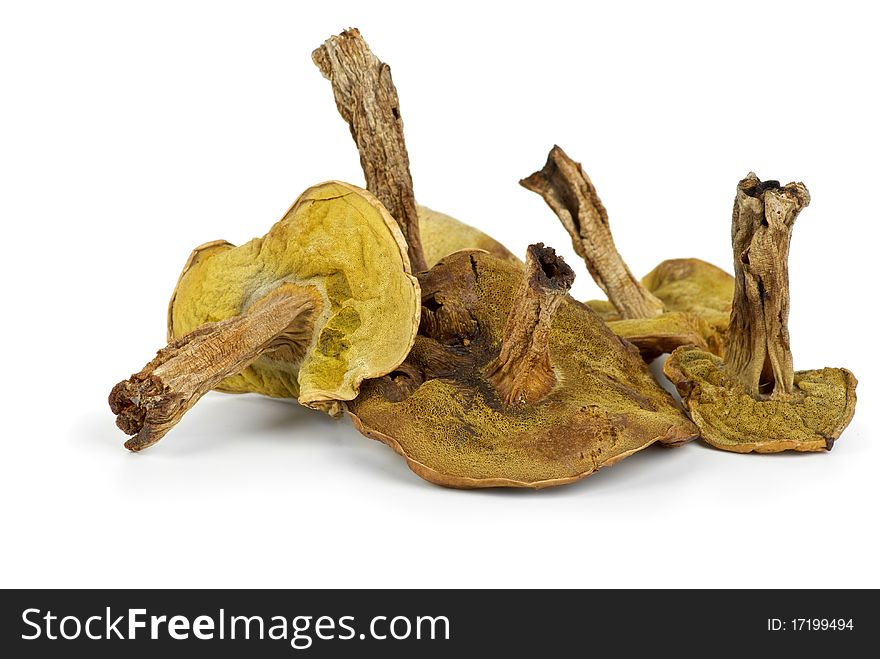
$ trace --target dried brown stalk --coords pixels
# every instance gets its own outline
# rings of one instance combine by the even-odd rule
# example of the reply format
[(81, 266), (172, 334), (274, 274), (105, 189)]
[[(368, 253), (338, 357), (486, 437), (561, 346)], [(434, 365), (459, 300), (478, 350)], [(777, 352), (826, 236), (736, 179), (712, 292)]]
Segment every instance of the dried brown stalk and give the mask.
[(315, 288), (286, 283), (266, 295), (244, 313), (221, 321), (205, 324), (160, 350), (155, 358), (140, 371), (115, 386), (111, 392), (109, 402), (113, 413), (117, 415), (117, 426), (127, 434), (134, 436), (125, 443), (126, 448), (137, 452), (158, 442), (202, 396), (226, 378), (240, 372), (264, 353), (279, 350), (301, 351), (301, 343), (308, 344), (311, 340), (315, 317), (324, 306)]
[(574, 161), (558, 146), (553, 146), (543, 169), (519, 182), (525, 187), (540, 194), (557, 215), (571, 236), (575, 250), (583, 257), (590, 273), (610, 299), (586, 302), (607, 322), (614, 332), (638, 347), (644, 359), (649, 361), (682, 345), (695, 345), (723, 355), (725, 334), (729, 318), (734, 281), (730, 275), (716, 267), (698, 259), (676, 259), (663, 261), (640, 281), (636, 281), (617, 251), (611, 234), (607, 213), (594, 187), (580, 164)]
[(296, 398), (300, 404), (340, 416), (343, 402), (356, 397), (362, 380), (387, 374), (404, 360), (411, 347), (418, 327), (420, 300), (418, 282), (410, 273), (403, 236), (391, 215), (369, 191), (333, 181), (308, 188), (266, 235), (238, 247), (220, 240), (200, 246), (188, 259), (168, 307), (169, 345), (138, 373), (114, 387), (109, 402), (122, 431), (137, 435), (125, 444), (134, 452), (156, 443), (210, 388), (230, 392), (253, 392), (275, 397)]
[(497, 389), (502, 400), (509, 404), (521, 402), (532, 404), (544, 397), (553, 387), (556, 382), (556, 376), (551, 365), (549, 351), (549, 335), (554, 313), (568, 292), (574, 280), (574, 272), (553, 250), (540, 243), (529, 247), (527, 252), (525, 277), (506, 321), (500, 353), (487, 367), (486, 377)]
[(732, 236), (736, 282), (724, 360), (693, 346), (676, 348), (664, 366), (664, 373), (676, 386), (706, 442), (720, 449), (737, 452), (828, 451), (854, 416), (857, 381), (850, 371), (838, 367), (794, 372), (787, 324), (789, 303), (788, 255), (793, 225), (800, 211), (810, 203), (809, 193), (802, 183), (761, 182), (752, 172), (738, 184), (733, 213)]
[(583, 258), (591, 275), (624, 319), (652, 317), (664, 312), (664, 304), (634, 277), (616, 249), (610, 229), (607, 213), (592, 183), (580, 164), (571, 159), (559, 146), (553, 146), (543, 169), (520, 181), (522, 186), (541, 195), (558, 217), (570, 235), (575, 252)]
[(349, 126), (359, 152), (368, 190), (374, 194), (396, 220), (407, 242), (409, 259), (414, 273), (427, 270), (419, 229), (419, 223), (397, 92), (392, 79), (390, 67), (375, 56), (357, 29), (350, 29), (330, 38), (312, 53), (312, 58), (324, 77), (331, 81), (337, 108)]
[(788, 330), (789, 296), (788, 259), (792, 228), (799, 212), (809, 204), (810, 196), (803, 183), (791, 183), (781, 188), (778, 181), (761, 182), (753, 172), (738, 185), (733, 214), (732, 233), (735, 275), (735, 290), (729, 328), (725, 367), (729, 374), (739, 380), (751, 395), (767, 392), (790, 394), (793, 390), (794, 371)]

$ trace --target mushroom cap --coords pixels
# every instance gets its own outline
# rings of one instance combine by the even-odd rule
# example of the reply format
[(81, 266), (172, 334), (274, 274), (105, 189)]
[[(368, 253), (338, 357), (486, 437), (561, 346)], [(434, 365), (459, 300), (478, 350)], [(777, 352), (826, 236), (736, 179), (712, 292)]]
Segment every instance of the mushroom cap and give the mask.
[(549, 335), (550, 359), (558, 382), (547, 396), (535, 404), (505, 404), (485, 376), (485, 366), (498, 355), (506, 320), (523, 278), (523, 268), (480, 251), (463, 251), (448, 256), (420, 278), (423, 292), (422, 327), (407, 361), (389, 376), (365, 382), (358, 397), (346, 405), (356, 426), (363, 434), (386, 443), (401, 455), (418, 475), (437, 484), (465, 488), (506, 486), (538, 488), (574, 482), (657, 441), (674, 445), (697, 437), (697, 429), (655, 381), (635, 349), (612, 333), (591, 309), (566, 295), (554, 316)]
[(644, 285), (663, 302), (668, 312), (694, 313), (705, 319), (710, 326), (719, 331), (726, 330), (731, 309), (735, 282), (733, 276), (724, 270), (714, 265), (696, 258), (666, 260), (662, 262), (642, 279)]
[(396, 222), (372, 194), (349, 184), (333, 181), (307, 189), (279, 222), (264, 236), (237, 247), (220, 240), (198, 247), (189, 258), (172, 297), (169, 312), (169, 338), (179, 338), (204, 324), (238, 315), (277, 286), (287, 282), (314, 287), (324, 304), (307, 336), (298, 336), (294, 348), (265, 353), (241, 373), (223, 380), (217, 389), (229, 392), (254, 392), (277, 397), (296, 397), (302, 404), (340, 413), (337, 402), (355, 398), (361, 381), (388, 373), (402, 361), (411, 348), (418, 324), (420, 300), (418, 281), (411, 274), (404, 240)]
[(621, 319), (613, 305), (604, 299), (586, 303), (606, 321), (615, 333), (637, 346), (645, 359), (649, 360), (683, 345), (696, 345), (718, 355), (724, 355), (724, 337), (728, 324), (734, 290), (734, 278), (722, 269), (697, 258), (664, 260), (640, 281), (647, 289), (665, 304), (665, 313), (651, 318)]
[(482, 249), (502, 259), (521, 264), (520, 260), (503, 245), (483, 232), (452, 217), (423, 206), (417, 206), (422, 244), (427, 264), (431, 267), (444, 257), (454, 252), (466, 249)]
[(727, 374), (719, 357), (694, 347), (681, 347), (674, 351), (664, 366), (664, 372), (677, 389), (706, 442), (720, 449), (742, 453), (752, 452), (769, 453), (791, 450), (800, 451), (816, 451), (829, 450), (851, 420), (855, 409), (857, 380), (850, 371), (842, 368), (828, 368), (795, 372), (794, 393), (790, 395), (770, 395), (756, 399), (749, 395), (738, 381)]

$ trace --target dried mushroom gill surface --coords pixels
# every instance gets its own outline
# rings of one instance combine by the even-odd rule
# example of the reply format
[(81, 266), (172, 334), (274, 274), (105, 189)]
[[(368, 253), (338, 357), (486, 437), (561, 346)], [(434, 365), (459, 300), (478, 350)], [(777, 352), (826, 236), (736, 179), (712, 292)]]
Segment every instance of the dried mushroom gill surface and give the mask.
[(393, 83), (390, 66), (377, 58), (357, 29), (353, 28), (331, 37), (312, 53), (312, 59), (324, 77), (330, 80), (338, 110), (348, 124), (359, 153), (367, 189), (375, 195), (397, 221), (407, 242), (409, 258), (414, 272), (425, 271), (446, 255), (462, 249), (476, 248), (485, 250), (503, 259), (518, 262), (517, 258), (500, 243), (477, 229), (446, 215), (416, 204), (397, 90)]
[(591, 301), (586, 303), (596, 310), (615, 332), (638, 347), (647, 361), (682, 345), (693, 344), (723, 355), (725, 334), (733, 296), (734, 280), (728, 273), (697, 258), (665, 260), (641, 280), (635, 278), (618, 252), (613, 240), (607, 212), (592, 183), (580, 164), (571, 159), (560, 147), (554, 146), (549, 153), (545, 167), (519, 182), (523, 187), (539, 194), (555, 213), (569, 234), (576, 253), (583, 258), (592, 277), (608, 297), (608, 301)]
[(535, 244), (529, 248), (525, 268), (480, 251), (456, 252), (421, 275), (422, 315), (419, 334), (407, 360), (388, 376), (364, 382), (359, 396), (346, 405), (357, 427), (366, 435), (384, 442), (404, 457), (418, 475), (437, 484), (465, 488), (506, 486), (539, 488), (573, 482), (656, 442), (673, 445), (695, 438), (698, 431), (652, 377), (636, 349), (615, 335), (591, 309), (567, 295), (574, 274), (552, 250)]
[(803, 183), (790, 183), (782, 187), (777, 181), (762, 182), (752, 173), (738, 184), (733, 214), (732, 231), (736, 287), (724, 359), (694, 347), (682, 347), (673, 352), (663, 370), (677, 388), (705, 440), (717, 448), (736, 452), (829, 451), (854, 415), (856, 380), (852, 373), (842, 367), (794, 372), (788, 328), (789, 298), (788, 255), (792, 229), (800, 211), (809, 204), (809, 194)]
[(210, 388), (228, 392), (254, 392), (270, 396), (298, 398), (299, 403), (339, 415), (342, 402), (354, 398), (363, 379), (384, 375), (399, 365), (411, 348), (418, 325), (420, 298), (417, 280), (411, 275), (404, 240), (394, 220), (369, 192), (341, 182), (330, 182), (308, 189), (266, 236), (237, 247), (219, 240), (194, 250), (174, 291), (169, 310), (169, 343), (143, 370), (113, 387), (109, 401), (120, 429), (133, 436), (125, 446), (138, 451), (158, 441)]

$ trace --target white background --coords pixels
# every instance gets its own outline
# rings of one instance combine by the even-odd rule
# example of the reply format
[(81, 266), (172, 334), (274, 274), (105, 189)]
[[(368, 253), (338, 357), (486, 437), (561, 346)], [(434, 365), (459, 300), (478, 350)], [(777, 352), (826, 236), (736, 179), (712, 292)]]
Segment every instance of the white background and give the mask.
[[(2, 220), (3, 336), (0, 585), (127, 587), (522, 586), (879, 587), (876, 309), (878, 140), (878, 15), (869, 3), (681, 3), (489, 2), (391, 3), (313, 2), (3, 3), (0, 13), (0, 216)], [(584, 164), (608, 208), (618, 247), (639, 276), (665, 258), (695, 256), (730, 268), (729, 220), (735, 185), (751, 168), (763, 178), (805, 181), (814, 200), (797, 222), (791, 253), (791, 330), (796, 367), (847, 366), (860, 378), (858, 411), (852, 424), (830, 454), (759, 456), (727, 454), (693, 443), (677, 450), (650, 449), (575, 485), (540, 492), (454, 491), (423, 483), (390, 449), (362, 437), (350, 426), (282, 401), (208, 394), (159, 445), (139, 455), (128, 454), (105, 401), (112, 384), (140, 368), (163, 343), (167, 299), (191, 247), (215, 238), (240, 243), (265, 232), (305, 187), (333, 177), (363, 184), (354, 144), (310, 55), (325, 37), (357, 25), (379, 57), (391, 65), (400, 96), (417, 198), (493, 234), (518, 253), (539, 239), (559, 249), (579, 273), (574, 292), (581, 300), (600, 296), (559, 223), (540, 198), (516, 184), (541, 165), (554, 142)]]

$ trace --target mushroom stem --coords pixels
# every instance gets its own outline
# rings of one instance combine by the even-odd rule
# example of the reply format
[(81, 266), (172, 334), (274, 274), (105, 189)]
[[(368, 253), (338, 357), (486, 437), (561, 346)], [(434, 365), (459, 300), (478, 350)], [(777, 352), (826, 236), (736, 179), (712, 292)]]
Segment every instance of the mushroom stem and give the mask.
[(110, 408), (117, 417), (117, 426), (127, 434), (135, 435), (124, 444), (129, 450), (139, 451), (159, 441), (205, 393), (216, 386), (224, 379), (240, 372), (266, 352), (290, 351), (301, 356), (311, 339), (315, 319), (324, 305), (316, 288), (285, 283), (263, 297), (241, 315), (203, 325), (160, 350), (155, 358), (139, 372), (114, 386), (109, 397)]
[(633, 276), (616, 249), (610, 229), (607, 213), (592, 183), (580, 164), (574, 161), (558, 146), (553, 146), (543, 169), (520, 181), (523, 187), (539, 194), (556, 214), (571, 237), (574, 250), (583, 258), (592, 277), (624, 319), (655, 317), (664, 311), (664, 304)]
[(521, 403), (532, 404), (544, 397), (553, 387), (556, 382), (556, 377), (550, 362), (549, 347), (549, 335), (554, 313), (570, 289), (574, 279), (574, 271), (551, 249), (540, 243), (529, 246), (527, 252), (525, 277), (507, 318), (499, 355), (486, 366), (486, 377), (495, 387), (502, 399), (508, 404)]
[(312, 58), (324, 77), (330, 80), (338, 110), (348, 124), (358, 149), (367, 187), (388, 210), (400, 227), (408, 245), (408, 254), (413, 272), (428, 270), (423, 250), (419, 230), (419, 224), (397, 92), (392, 80), (390, 67), (378, 59), (372, 52), (358, 30), (353, 28), (329, 39), (312, 53)]
[(726, 371), (740, 382), (752, 397), (770, 393), (775, 396), (793, 393), (794, 373), (788, 328), (789, 298), (788, 258), (792, 228), (798, 213), (809, 204), (810, 196), (803, 183), (790, 183), (783, 187), (776, 181), (762, 182), (751, 172), (738, 186), (733, 212), (732, 228), (735, 274), (735, 290), (728, 332), (726, 353), (724, 362)]

